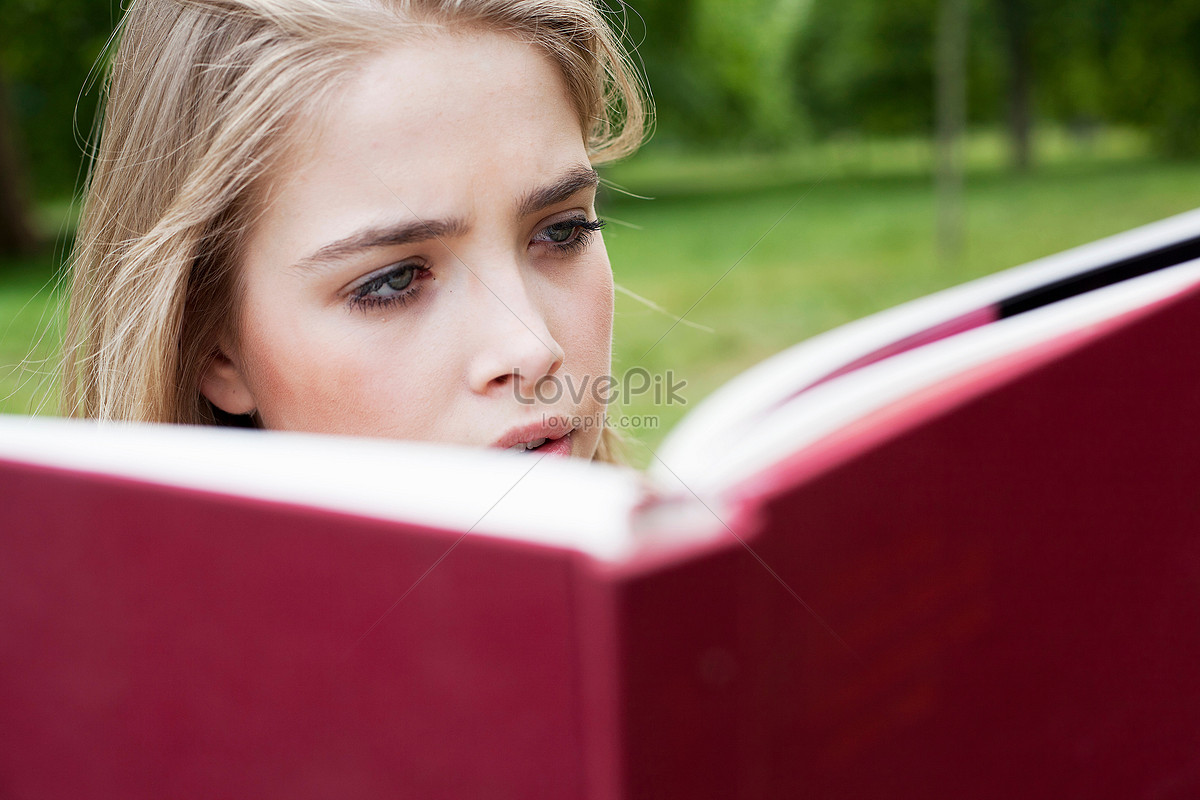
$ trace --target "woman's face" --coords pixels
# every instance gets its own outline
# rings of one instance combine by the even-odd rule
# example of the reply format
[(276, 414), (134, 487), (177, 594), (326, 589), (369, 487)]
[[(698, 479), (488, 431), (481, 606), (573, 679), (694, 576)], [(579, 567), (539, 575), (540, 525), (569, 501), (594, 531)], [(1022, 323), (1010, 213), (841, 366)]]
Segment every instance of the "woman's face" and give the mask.
[(499, 34), (433, 33), (364, 62), (321, 121), (311, 146), (273, 183), (263, 215), (255, 221), (244, 255), (239, 329), (202, 380), (202, 391), (215, 405), (233, 414), (255, 410), (266, 428), (362, 435), (504, 447), (548, 438), (543, 451), (592, 458), (599, 440), (605, 405), (594, 383), (609, 372), (613, 290), (611, 271), (594, 212), (596, 175), (589, 166), (581, 126), (559, 71), (538, 49)]

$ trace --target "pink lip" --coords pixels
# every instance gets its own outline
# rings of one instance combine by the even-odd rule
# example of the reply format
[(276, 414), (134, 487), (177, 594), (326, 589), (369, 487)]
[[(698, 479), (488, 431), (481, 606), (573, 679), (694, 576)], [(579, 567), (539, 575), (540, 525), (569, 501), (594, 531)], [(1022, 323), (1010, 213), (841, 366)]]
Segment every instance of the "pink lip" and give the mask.
[(517, 444), (544, 438), (548, 440), (533, 452), (540, 454), (551, 455), (571, 455), (572, 429), (565, 418), (550, 418), (545, 421), (511, 429), (491, 446), (502, 449), (507, 449)]

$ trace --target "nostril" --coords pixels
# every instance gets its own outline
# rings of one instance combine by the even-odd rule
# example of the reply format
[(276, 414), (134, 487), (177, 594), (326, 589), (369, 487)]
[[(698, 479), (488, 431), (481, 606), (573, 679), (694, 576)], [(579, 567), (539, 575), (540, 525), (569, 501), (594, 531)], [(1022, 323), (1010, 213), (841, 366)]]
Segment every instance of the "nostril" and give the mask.
[(490, 386), (493, 391), (506, 394), (511, 393), (521, 397), (525, 393), (519, 374), (509, 373), (503, 373), (495, 376), (491, 382)]

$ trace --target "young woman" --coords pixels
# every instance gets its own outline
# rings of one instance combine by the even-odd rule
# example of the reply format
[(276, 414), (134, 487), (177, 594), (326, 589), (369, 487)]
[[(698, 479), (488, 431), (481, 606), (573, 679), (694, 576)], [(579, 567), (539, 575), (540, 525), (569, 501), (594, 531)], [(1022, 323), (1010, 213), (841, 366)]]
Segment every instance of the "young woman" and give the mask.
[(628, 154), (642, 141), (645, 107), (636, 74), (596, 5), (584, 0), (134, 0), (122, 24), (74, 257), (63, 387), (65, 413), (102, 419), (221, 424), (438, 441), (613, 460), (611, 434), (604, 426), (604, 392), (593, 390), (610, 369), (613, 280), (594, 207), (598, 163)]

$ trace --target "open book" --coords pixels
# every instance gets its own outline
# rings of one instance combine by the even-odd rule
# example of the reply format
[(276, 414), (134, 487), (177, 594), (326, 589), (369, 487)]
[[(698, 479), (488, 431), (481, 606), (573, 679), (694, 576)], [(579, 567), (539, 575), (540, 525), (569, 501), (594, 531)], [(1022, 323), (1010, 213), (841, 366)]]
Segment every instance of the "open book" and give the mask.
[(1200, 212), (1192, 212), (902, 305), (807, 341), (753, 368), (704, 401), (669, 435), (646, 473), (520, 454), (394, 442), (231, 430), (0, 417), (0, 787), (14, 796), (165, 797), (256, 796), (445, 797), (1122, 797), (1200, 792), (1200, 437), (1200, 378), (1195, 355), (1200, 304)]

